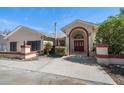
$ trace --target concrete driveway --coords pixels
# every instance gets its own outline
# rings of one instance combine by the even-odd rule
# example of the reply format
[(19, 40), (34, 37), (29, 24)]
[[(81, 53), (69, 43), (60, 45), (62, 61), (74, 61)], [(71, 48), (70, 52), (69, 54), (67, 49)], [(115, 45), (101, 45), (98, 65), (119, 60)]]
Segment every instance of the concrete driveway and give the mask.
[[(102, 68), (103, 67), (101, 67), (95, 63), (94, 62), (96, 61), (92, 58), (90, 58), (84, 57), (83, 59), (79, 59), (83, 57), (78, 58), (76, 59), (78, 60), (68, 60), (68, 58), (69, 57), (67, 57), (59, 58), (42, 57), (39, 58), (41, 59), (34, 61), (24, 61), (8, 60), (0, 60), (0, 66), (5, 67), (14, 68), (30, 71), (41, 73), (43, 73), (55, 75), (64, 76), (77, 79), (82, 80), (87, 80), (93, 82), (95, 82), (103, 84), (116, 84), (111, 78)], [(88, 64), (87, 62), (87, 64), (84, 62), (88, 61), (90, 63)], [(78, 62), (81, 60), (82, 60), (82, 62)], [(68, 56), (70, 57), (74, 57), (72, 56)], [(69, 58), (69, 59), (73, 59), (71, 58)], [(93, 61), (94, 64), (92, 64)], [(79, 57), (78, 55), (77, 57)], [(9, 80), (9, 77), (8, 78)]]

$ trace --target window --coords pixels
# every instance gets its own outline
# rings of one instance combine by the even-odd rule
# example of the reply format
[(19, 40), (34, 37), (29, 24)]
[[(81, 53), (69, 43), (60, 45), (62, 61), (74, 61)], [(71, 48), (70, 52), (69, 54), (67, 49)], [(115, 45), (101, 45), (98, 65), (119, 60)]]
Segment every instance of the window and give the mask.
[(74, 39), (83, 39), (84, 38), (82, 34), (76, 34), (74, 37)]
[(30, 45), (31, 45), (31, 51), (35, 51), (40, 50), (41, 46), (41, 41), (28, 41), (27, 44)]
[(6, 47), (6, 45), (4, 44), (0, 44), (0, 51), (5, 51)]
[(10, 42), (10, 51), (17, 51), (17, 42)]
[(60, 46), (65, 46), (65, 41), (64, 40), (60, 40), (60, 42), (59, 40)]

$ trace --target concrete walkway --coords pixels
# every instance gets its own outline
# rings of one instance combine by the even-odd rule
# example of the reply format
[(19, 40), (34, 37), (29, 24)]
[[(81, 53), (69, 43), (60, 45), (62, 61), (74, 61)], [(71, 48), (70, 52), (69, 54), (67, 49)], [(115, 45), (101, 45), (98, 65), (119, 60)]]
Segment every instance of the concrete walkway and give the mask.
[(72, 78), (59, 75), (49, 74), (50, 73), (36, 72), (30, 71), (21, 69), (17, 69), (5, 67), (1, 67), (0, 65), (0, 85), (101, 85), (102, 83), (87, 81), (88, 80), (83, 80)]
[(48, 73), (52, 74), (65, 76), (74, 78), (83, 80), (87, 80), (95, 82), (98, 82), (102, 84), (102, 83), (107, 84), (116, 84), (107, 73), (103, 70), (102, 69), (100, 66), (94, 65), (89, 65), (77, 63), (74, 63), (68, 60), (65, 60), (65, 58), (56, 58), (52, 59), (54, 58), (41, 57), (39, 60), (35, 61), (21, 61), (5, 60), (0, 60), (0, 66), (3, 66), (8, 67), (21, 69), (35, 71), (35, 72)]
[(92, 66), (81, 64), (69, 62), (62, 59), (60, 60), (61, 59), (57, 59), (54, 61), (55, 62), (51, 64), (44, 67), (40, 70), (42, 72), (55, 74), (60, 75), (71, 77), (85, 80), (94, 81), (103, 83), (108, 84), (116, 84), (106, 72), (99, 66)]

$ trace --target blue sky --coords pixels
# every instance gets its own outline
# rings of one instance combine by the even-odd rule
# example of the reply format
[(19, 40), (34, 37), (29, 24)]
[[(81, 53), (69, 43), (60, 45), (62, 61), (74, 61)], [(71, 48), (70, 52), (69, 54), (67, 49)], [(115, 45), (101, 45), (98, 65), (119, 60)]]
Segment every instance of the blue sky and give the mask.
[(82, 8), (49, 8), (42, 8), (44, 7), (38, 8), (29, 7), (27, 8), (18, 8), (20, 7), (12, 8), (2, 8), (1, 6), (0, 11), (0, 31), (9, 30), (13, 30), (16, 26), (21, 25), (27, 26), (44, 32), (49, 33), (53, 33), (54, 28), (53, 27), (54, 22), (57, 22), (57, 31), (60, 32), (60, 29), (64, 26), (77, 19), (81, 19), (82, 20), (91, 22), (95, 23), (99, 23), (105, 20), (108, 16), (115, 15), (119, 13), (119, 8)]

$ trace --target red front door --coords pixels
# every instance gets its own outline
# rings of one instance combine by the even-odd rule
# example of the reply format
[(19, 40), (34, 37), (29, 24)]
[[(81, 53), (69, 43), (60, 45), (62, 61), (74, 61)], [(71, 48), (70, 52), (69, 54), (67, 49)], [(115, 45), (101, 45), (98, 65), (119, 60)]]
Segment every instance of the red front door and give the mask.
[(84, 50), (84, 41), (82, 40), (74, 40), (74, 51), (77, 52), (83, 52)]

